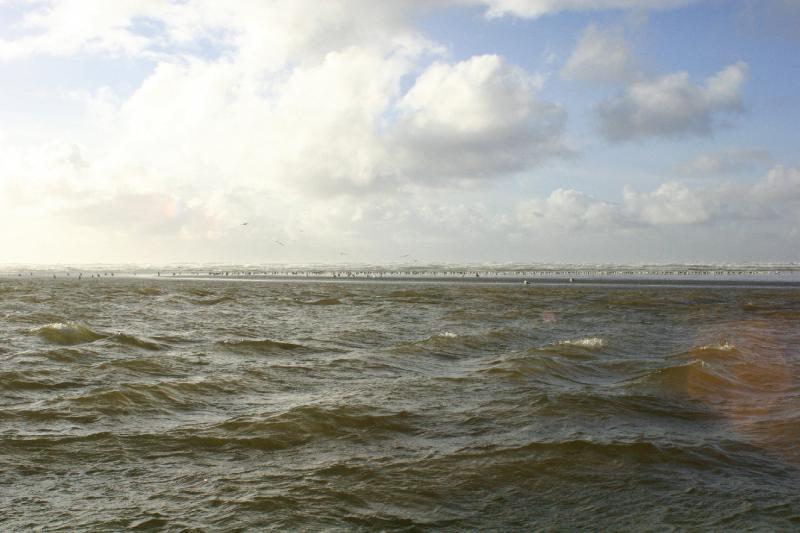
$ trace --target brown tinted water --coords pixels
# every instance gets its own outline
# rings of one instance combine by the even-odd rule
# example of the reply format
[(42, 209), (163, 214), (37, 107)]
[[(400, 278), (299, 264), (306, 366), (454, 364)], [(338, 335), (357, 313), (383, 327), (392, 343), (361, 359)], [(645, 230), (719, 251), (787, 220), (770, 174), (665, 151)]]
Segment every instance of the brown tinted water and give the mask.
[(437, 283), (174, 280), (100, 277), (91, 279), (0, 278), (0, 530), (153, 530), (347, 530), (710, 529), (800, 529), (800, 288), (598, 286)]

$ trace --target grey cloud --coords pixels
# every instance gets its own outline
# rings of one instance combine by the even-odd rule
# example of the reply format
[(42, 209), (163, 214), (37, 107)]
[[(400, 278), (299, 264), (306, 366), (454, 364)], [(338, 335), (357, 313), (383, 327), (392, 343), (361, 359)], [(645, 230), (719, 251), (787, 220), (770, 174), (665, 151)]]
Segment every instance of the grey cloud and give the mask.
[(488, 7), (487, 15), (493, 17), (509, 15), (526, 18), (535, 18), (564, 11), (591, 11), (621, 9), (643, 10), (648, 9), (666, 9), (684, 6), (696, 0), (479, 0)]
[(602, 29), (590, 24), (584, 31), (576, 47), (561, 72), (562, 76), (567, 79), (599, 84), (620, 83), (631, 81), (636, 77), (638, 69), (630, 47), (621, 28), (607, 29)]
[(800, 3), (795, 0), (747, 0), (739, 14), (739, 19), (743, 26), (752, 31), (766, 34), (770, 36), (780, 35), (800, 39)]
[(168, 194), (158, 193), (118, 193), (109, 197), (62, 209), (60, 213), (65, 220), (81, 225), (103, 229), (107, 231), (129, 234), (172, 235), (181, 233), (185, 236), (204, 235), (215, 229), (218, 223), (208, 210)]
[(538, 78), (496, 56), (478, 56), (454, 65), (436, 64), (423, 73), (399, 104), (400, 116), (394, 132), (393, 141), (397, 156), (394, 163), (403, 175), (428, 182), (443, 179), (486, 179), (518, 172), (569, 152), (562, 139), (567, 115), (560, 106), (536, 100), (535, 93), (541, 83)]
[(744, 112), (740, 91), (747, 75), (747, 64), (738, 62), (709, 77), (702, 86), (691, 82), (687, 73), (681, 72), (664, 76), (658, 79), (633, 83), (622, 93), (600, 103), (596, 110), (603, 136), (609, 141), (627, 141), (651, 137), (678, 137), (686, 135), (710, 135), (721, 115)]

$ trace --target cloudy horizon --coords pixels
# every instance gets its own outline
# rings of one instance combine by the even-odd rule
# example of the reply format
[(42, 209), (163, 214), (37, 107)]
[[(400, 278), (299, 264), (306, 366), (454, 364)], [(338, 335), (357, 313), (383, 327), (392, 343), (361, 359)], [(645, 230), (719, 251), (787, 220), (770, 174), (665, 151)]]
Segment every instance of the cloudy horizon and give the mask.
[(152, 0), (0, 0), (0, 263), (393, 263), (411, 257), (422, 262), (711, 263), (800, 261), (800, 161), (793, 118), (800, 116), (799, 69), (800, 5), (789, 0), (421, 0), (406, 2), (279, 0), (272, 1)]

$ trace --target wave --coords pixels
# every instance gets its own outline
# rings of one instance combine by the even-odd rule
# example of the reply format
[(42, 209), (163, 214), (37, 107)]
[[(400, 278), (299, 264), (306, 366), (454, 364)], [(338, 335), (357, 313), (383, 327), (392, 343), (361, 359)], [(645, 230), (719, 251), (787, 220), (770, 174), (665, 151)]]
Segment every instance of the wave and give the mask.
[(190, 300), (192, 304), (206, 306), (215, 305), (228, 302), (233, 302), (236, 300), (229, 296), (222, 296), (222, 297), (207, 299), (194, 300)]
[(214, 292), (203, 289), (197, 288), (190, 288), (181, 292), (184, 292), (195, 296), (204, 297), (210, 296), (214, 295)]
[(278, 341), (270, 339), (240, 339), (238, 340), (223, 340), (220, 344), (227, 348), (237, 351), (245, 351), (263, 353), (267, 354), (272, 353), (278, 353), (288, 351), (308, 351), (312, 349), (304, 345), (288, 342)]
[(83, 386), (84, 382), (74, 381), (63, 381), (47, 377), (53, 374), (52, 372), (43, 372), (8, 371), (4, 372), (0, 372), (0, 387), (4, 390), (49, 390), (73, 388)]
[(170, 371), (169, 367), (158, 360), (153, 358), (137, 358), (133, 359), (118, 359), (100, 364), (98, 368), (107, 369), (120, 369), (129, 370), (137, 373), (155, 375), (167, 375)]
[(317, 300), (302, 302), (305, 306), (306, 305), (328, 306), (333, 305), (340, 305), (344, 303), (338, 298), (323, 298)]
[[(138, 448), (147, 452), (173, 450), (183, 453), (192, 449), (226, 449), (249, 448), (265, 450), (277, 450), (302, 445), (317, 439), (348, 439), (352, 441), (365, 442), (380, 440), (395, 434), (414, 435), (421, 432), (416, 423), (416, 416), (406, 411), (388, 411), (364, 405), (336, 406), (302, 405), (283, 412), (234, 417), (213, 424), (177, 429), (168, 433), (136, 433), (122, 434), (103, 432), (80, 435), (63, 435), (19, 437), (12, 436), (0, 439), (3, 445), (26, 447), (52, 447), (64, 452), (63, 447), (72, 443), (104, 441), (124, 442), (127, 448)], [(100, 392), (78, 398), (67, 410), (46, 417), (63, 420), (62, 412), (76, 420), (92, 420), (97, 413), (111, 416), (169, 411), (182, 406), (181, 398), (173, 393), (168, 403), (158, 396), (165, 394), (155, 386), (141, 386), (135, 391), (128, 386), (118, 391)]]
[(186, 381), (180, 380), (161, 381), (157, 383), (124, 383), (110, 387), (96, 388), (78, 396), (68, 398), (70, 412), (98, 413), (110, 416), (150, 413), (172, 413), (177, 410), (192, 409), (211, 402), (214, 395), (227, 395), (237, 387), (241, 388), (241, 382), (227, 379), (203, 379)]
[(52, 343), (64, 345), (73, 345), (93, 342), (106, 337), (106, 335), (94, 331), (84, 324), (80, 322), (71, 321), (64, 323), (61, 322), (48, 324), (38, 328), (34, 328), (31, 332), (36, 334), (45, 340)]
[(349, 434), (364, 434), (365, 438), (373, 439), (380, 432), (416, 433), (417, 429), (412, 423), (414, 416), (406, 411), (388, 412), (368, 406), (351, 405), (330, 407), (315, 405), (302, 405), (276, 415), (236, 417), (217, 425), (212, 429), (239, 436), (256, 434), (283, 433), (328, 437), (337, 437)]
[(167, 292), (161, 288), (152, 286), (141, 287), (137, 288), (135, 292), (141, 295), (146, 296), (157, 296), (162, 295)]
[(690, 348), (686, 353), (677, 355), (681, 358), (695, 358), (705, 362), (708, 362), (715, 359), (724, 360), (732, 360), (740, 354), (737, 346), (727, 341), (721, 341)]
[(443, 330), (418, 340), (398, 343), (391, 348), (394, 352), (417, 354), (428, 354), (451, 357), (478, 356), (496, 353), (502, 353), (515, 349), (521, 348), (529, 344), (530, 335), (522, 330), (509, 327), (502, 327), (478, 333), (469, 334), (459, 333), (449, 330)]
[(590, 337), (586, 338), (583, 338), (571, 340), (564, 340), (555, 342), (554, 345), (561, 346), (572, 346), (591, 349), (596, 349), (604, 347), (605, 343), (603, 339), (598, 337)]
[(139, 348), (152, 351), (157, 351), (162, 349), (161, 345), (139, 338), (135, 336), (123, 333), (118, 333), (109, 337), (109, 339), (123, 345)]
[(605, 462), (609, 460), (616, 464), (623, 458), (638, 464), (671, 465), (682, 464), (696, 468), (699, 463), (710, 465), (727, 465), (740, 469), (746, 457), (756, 451), (751, 445), (735, 442), (726, 442), (724, 446), (704, 444), (690, 446), (675, 443), (655, 442), (645, 440), (574, 438), (536, 441), (509, 446), (501, 446), (495, 445), (466, 447), (451, 456), (442, 458), (445, 461), (467, 458), (479, 458), (485, 461), (503, 458), (509, 459), (518, 458), (533, 465), (539, 464), (543, 458), (549, 468), (563, 461), (563, 465), (575, 464), (575, 457), (581, 457), (581, 464), (597, 461)]
[(401, 303), (434, 304), (444, 303), (445, 299), (441, 291), (436, 289), (407, 289), (403, 290), (395, 290), (387, 294), (387, 298), (393, 301)]
[(554, 355), (550, 352), (534, 348), (522, 351), (512, 352), (492, 359), (485, 368), (477, 372), (484, 374), (490, 374), (513, 380), (530, 380), (547, 385), (572, 387), (576, 384), (585, 385), (604, 381), (608, 379), (608, 375), (593, 365), (583, 364)]
[(387, 296), (391, 298), (417, 299), (422, 298), (430, 298), (430, 293), (425, 291), (419, 290), (415, 290), (407, 289), (405, 290), (397, 290), (390, 292)]
[(634, 379), (631, 383), (656, 385), (662, 392), (675, 393), (686, 393), (688, 388), (698, 392), (702, 390), (711, 392), (733, 387), (737, 384), (729, 378), (719, 373), (708, 363), (700, 359), (691, 359), (686, 362), (663, 367), (650, 371), (639, 377)]

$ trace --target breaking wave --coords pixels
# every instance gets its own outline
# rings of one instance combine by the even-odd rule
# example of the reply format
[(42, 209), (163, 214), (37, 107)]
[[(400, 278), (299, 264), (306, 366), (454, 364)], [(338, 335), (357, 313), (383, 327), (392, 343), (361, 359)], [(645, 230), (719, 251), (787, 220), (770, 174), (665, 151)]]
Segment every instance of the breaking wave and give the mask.
[(73, 345), (93, 342), (106, 337), (106, 336), (91, 329), (83, 323), (70, 321), (62, 324), (62, 322), (49, 324), (38, 328), (35, 328), (31, 331), (50, 343), (65, 345)]
[(605, 343), (603, 339), (598, 337), (588, 337), (590, 338), (585, 338), (570, 340), (566, 340), (558, 341), (554, 344), (558, 346), (572, 346), (586, 348), (591, 349), (595, 349), (604, 347)]

